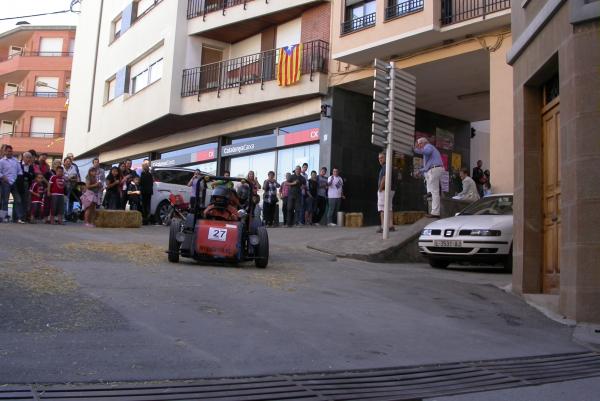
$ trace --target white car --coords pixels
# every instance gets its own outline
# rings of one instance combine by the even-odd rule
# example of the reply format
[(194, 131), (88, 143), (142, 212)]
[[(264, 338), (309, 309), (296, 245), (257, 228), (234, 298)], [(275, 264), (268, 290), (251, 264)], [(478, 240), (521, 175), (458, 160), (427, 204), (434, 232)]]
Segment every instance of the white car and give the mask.
[(501, 263), (507, 271), (512, 271), (513, 215), (513, 194), (499, 194), (485, 197), (475, 202), (453, 217), (438, 220), (428, 225), (423, 229), (418, 241), (419, 252), (428, 259), (430, 266), (438, 268), (445, 268), (450, 264), (456, 262), (463, 262), (492, 264)]

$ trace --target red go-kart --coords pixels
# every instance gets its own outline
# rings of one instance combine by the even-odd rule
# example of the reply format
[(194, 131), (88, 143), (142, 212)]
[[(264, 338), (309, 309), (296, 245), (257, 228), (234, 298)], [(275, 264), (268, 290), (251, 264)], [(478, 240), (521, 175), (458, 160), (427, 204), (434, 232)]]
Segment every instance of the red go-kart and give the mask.
[[(258, 200), (246, 181), (238, 178), (226, 177), (205, 176), (198, 183), (195, 196), (196, 200), (194, 209), (183, 219), (175, 218), (171, 221), (169, 239), (168, 260), (173, 263), (178, 263), (180, 256), (191, 258), (197, 261), (219, 262), (235, 264), (253, 259), (256, 266), (262, 268), (267, 267), (269, 256), (268, 234), (259, 217), (254, 219), (254, 209)], [(218, 181), (221, 185), (213, 189), (209, 199), (207, 199), (207, 192), (210, 181)], [(235, 181), (242, 182), (236, 190), (232, 189), (229, 183)]]

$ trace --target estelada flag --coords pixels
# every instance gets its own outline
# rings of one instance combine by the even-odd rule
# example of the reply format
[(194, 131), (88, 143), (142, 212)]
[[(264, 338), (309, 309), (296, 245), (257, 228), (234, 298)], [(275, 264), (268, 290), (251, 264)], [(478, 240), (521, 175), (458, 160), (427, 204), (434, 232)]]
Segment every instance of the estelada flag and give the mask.
[(277, 74), (278, 84), (281, 86), (287, 86), (295, 83), (300, 80), (301, 73), (302, 43), (294, 45), (283, 47), (279, 50), (279, 63), (277, 69)]

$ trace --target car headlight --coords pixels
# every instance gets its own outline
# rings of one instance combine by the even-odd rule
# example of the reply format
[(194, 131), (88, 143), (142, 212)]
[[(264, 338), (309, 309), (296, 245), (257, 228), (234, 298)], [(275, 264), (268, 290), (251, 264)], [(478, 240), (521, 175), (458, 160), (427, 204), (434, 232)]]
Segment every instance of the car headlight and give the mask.
[(500, 236), (502, 231), (496, 230), (478, 229), (473, 229), (475, 230), (471, 230), (470, 236)]
[(426, 236), (431, 236), (432, 234), (432, 230), (430, 229), (423, 229), (421, 233), (421, 235)]

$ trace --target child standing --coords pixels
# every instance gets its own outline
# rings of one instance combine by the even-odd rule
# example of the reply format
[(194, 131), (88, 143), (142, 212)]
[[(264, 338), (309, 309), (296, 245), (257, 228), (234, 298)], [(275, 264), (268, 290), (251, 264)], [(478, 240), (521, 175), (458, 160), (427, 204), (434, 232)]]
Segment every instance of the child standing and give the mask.
[(141, 211), (140, 202), (140, 198), (141, 192), (139, 187), (140, 181), (140, 176), (135, 176), (128, 186), (127, 191), (127, 196), (131, 210)]
[(32, 223), (35, 223), (43, 218), (44, 200), (47, 186), (47, 182), (44, 177), (42, 173), (36, 173), (34, 181), (29, 189), (31, 197), (31, 208), (30, 215)]
[(97, 171), (95, 167), (91, 167), (88, 171), (86, 178), (86, 189), (84, 193), (81, 197), (81, 201), (84, 212), (85, 227), (94, 227), (93, 223), (95, 218), (96, 205), (98, 204), (99, 198), (99, 193), (101, 185), (97, 177)]
[(58, 220), (58, 224), (63, 224), (63, 219), (65, 199), (65, 188), (66, 184), (64, 176), (64, 170), (62, 166), (57, 166), (55, 170), (56, 174), (51, 177), (49, 183), (47, 194), (50, 200), (50, 213), (46, 223), (51, 224), (55, 223), (54, 217), (56, 216)]

